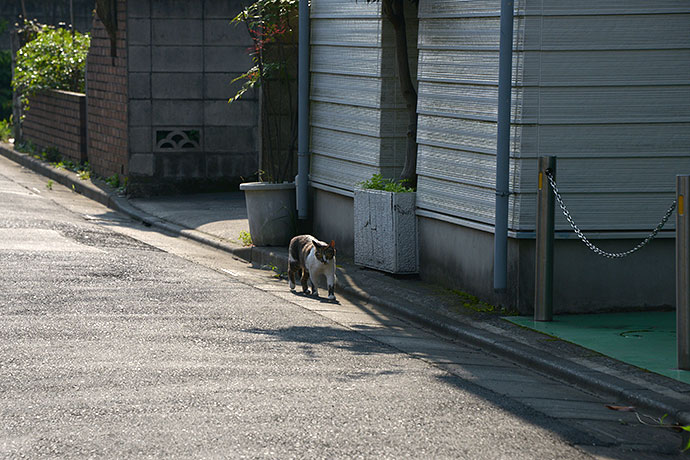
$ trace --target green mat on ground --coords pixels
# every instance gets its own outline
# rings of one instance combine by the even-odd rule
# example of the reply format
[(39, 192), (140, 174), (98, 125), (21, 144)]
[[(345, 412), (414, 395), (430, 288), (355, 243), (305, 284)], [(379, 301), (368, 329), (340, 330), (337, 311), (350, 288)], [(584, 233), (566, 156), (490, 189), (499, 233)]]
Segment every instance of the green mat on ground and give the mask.
[(677, 369), (676, 319), (675, 312), (608, 313), (555, 316), (553, 322), (537, 322), (531, 317), (503, 317), (508, 321), (573, 343), (626, 363), (690, 384), (690, 371), (682, 371)]

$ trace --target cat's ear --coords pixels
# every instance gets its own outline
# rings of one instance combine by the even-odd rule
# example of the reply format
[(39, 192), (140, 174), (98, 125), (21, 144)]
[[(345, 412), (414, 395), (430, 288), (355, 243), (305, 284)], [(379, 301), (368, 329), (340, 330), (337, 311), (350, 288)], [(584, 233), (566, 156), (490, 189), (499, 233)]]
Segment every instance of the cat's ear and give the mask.
[(323, 249), (324, 248), (328, 247), (329, 246), (325, 243), (317, 240), (316, 239), (313, 243), (315, 247)]
[(334, 248), (335, 248), (335, 242), (334, 240), (330, 240), (332, 241), (330, 242), (329, 247)]

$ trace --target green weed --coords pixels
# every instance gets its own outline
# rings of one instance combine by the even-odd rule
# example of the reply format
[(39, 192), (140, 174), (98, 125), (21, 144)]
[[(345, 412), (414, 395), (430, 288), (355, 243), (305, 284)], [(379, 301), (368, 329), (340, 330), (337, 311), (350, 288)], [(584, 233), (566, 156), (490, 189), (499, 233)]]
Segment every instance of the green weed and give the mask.
[(616, 411), (625, 412), (630, 412), (634, 413), (639, 423), (644, 426), (655, 428), (669, 429), (681, 434), (681, 445), (680, 450), (683, 452), (690, 450), (690, 425), (683, 425), (679, 423), (670, 423), (666, 421), (668, 414), (665, 414), (659, 418), (655, 417), (639, 412), (635, 406), (606, 405), (606, 408)]
[(272, 276), (278, 279), (282, 279), (286, 278), (286, 274), (281, 272), (280, 271), (277, 266), (276, 266), (272, 264), (268, 264), (261, 267), (264, 269), (268, 269), (274, 272)]
[(450, 290), (450, 292), (455, 298), (458, 305), (465, 309), (480, 313), (489, 313), (505, 315), (517, 315), (518, 311), (501, 306), (496, 306), (481, 300), (477, 297), (460, 290)]
[(396, 193), (410, 192), (414, 192), (416, 188), (407, 186), (408, 180), (402, 180), (386, 179), (380, 174), (374, 174), (371, 179), (357, 183), (361, 188), (366, 189), (378, 190)]
[(120, 185), (120, 179), (118, 174), (113, 174), (113, 175), (105, 179), (105, 182), (109, 185), (114, 188), (118, 188)]
[(46, 182), (46, 187), (48, 190), (52, 190), (54, 182), (53, 180), (48, 180), (47, 184)]
[(129, 179), (128, 177), (125, 177), (123, 181), (122, 181), (117, 189), (118, 193), (122, 195), (125, 194), (126, 194), (128, 185)]
[(41, 158), (45, 161), (51, 163), (58, 163), (63, 161), (63, 158), (59, 151), (56, 147), (50, 147), (40, 152)]
[[(35, 145), (29, 140), (26, 140), (26, 141), (15, 144), (15, 150), (21, 153), (34, 154), (36, 154), (35, 153), (37, 149)], [(42, 159), (39, 155), (34, 155), (35, 158)]]
[(241, 231), (239, 235), (239, 239), (243, 246), (245, 247), (249, 247), (253, 245), (252, 239), (250, 233), (245, 231)]

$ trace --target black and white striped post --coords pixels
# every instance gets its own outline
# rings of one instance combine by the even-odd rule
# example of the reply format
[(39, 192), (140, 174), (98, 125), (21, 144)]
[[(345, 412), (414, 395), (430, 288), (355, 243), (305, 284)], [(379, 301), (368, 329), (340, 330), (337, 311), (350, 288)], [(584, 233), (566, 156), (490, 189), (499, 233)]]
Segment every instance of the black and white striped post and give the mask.
[(677, 175), (677, 182), (676, 261), (676, 321), (677, 343), (677, 358), (679, 370), (690, 370), (690, 209), (690, 175)]
[(553, 262), (554, 240), (554, 207), (555, 203), (553, 191), (547, 176), (547, 171), (555, 180), (556, 174), (556, 156), (547, 156), (538, 158), (538, 183), (536, 237), (535, 272), (535, 298), (534, 321), (552, 321), (553, 317)]

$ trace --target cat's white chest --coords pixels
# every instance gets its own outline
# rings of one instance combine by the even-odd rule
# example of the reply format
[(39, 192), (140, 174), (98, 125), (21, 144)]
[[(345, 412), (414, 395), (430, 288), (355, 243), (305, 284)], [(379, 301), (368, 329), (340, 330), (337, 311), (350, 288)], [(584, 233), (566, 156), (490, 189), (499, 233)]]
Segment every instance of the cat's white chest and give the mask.
[(334, 259), (332, 259), (326, 263), (321, 262), (316, 256), (315, 248), (312, 248), (309, 252), (308, 256), (306, 257), (305, 264), (313, 280), (317, 276), (322, 275), (327, 273), (330, 268), (332, 272), (334, 263)]
[(312, 289), (313, 294), (318, 295), (317, 281), (320, 277), (325, 276), (327, 283), (329, 292), (328, 297), (331, 300), (335, 300), (334, 290), (336, 277), (335, 269), (336, 265), (335, 257), (333, 257), (325, 263), (316, 257), (316, 248), (311, 248), (304, 261), (304, 266), (308, 273)]

